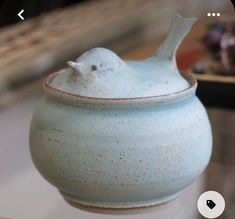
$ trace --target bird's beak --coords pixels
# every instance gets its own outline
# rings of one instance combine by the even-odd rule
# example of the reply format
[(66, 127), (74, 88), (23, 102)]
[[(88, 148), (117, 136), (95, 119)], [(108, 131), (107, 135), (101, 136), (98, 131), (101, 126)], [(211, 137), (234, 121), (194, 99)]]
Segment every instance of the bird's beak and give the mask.
[(81, 63), (77, 63), (72, 61), (68, 61), (67, 63), (70, 68), (71, 68), (76, 72), (80, 74), (81, 74), (82, 64)]

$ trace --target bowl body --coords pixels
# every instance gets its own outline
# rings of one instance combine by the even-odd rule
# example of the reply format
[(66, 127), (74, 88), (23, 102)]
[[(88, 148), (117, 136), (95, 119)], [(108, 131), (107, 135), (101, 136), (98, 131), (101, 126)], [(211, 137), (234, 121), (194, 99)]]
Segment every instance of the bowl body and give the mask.
[(202, 173), (209, 161), (212, 151), (212, 138), (210, 124), (205, 110), (193, 91), (187, 97), (177, 101), (165, 101), (157, 102), (128, 104), (128, 99), (122, 107), (117, 102), (113, 105), (105, 103), (96, 105), (92, 103), (85, 105), (80, 102), (68, 102), (49, 94), (41, 101), (34, 114), (31, 125), (30, 138), (30, 148), (33, 161), (40, 173), (52, 184), (57, 187), (67, 201), (78, 206), (113, 209), (125, 209), (145, 207), (163, 203), (174, 198), (178, 192), (187, 186)]

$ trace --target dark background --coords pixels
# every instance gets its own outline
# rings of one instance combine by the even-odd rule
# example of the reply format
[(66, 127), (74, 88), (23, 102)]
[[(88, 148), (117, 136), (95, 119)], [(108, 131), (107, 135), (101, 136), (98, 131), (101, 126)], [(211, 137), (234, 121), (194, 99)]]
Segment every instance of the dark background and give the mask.
[(35, 16), (36, 16), (44, 12), (52, 10), (56, 8), (65, 7), (69, 5), (77, 3), (82, 2), (82, 0), (0, 0), (0, 27), (1, 27), (15, 23), (21, 21), (17, 14), (23, 9), (25, 10), (23, 14), (24, 18), (29, 18)]

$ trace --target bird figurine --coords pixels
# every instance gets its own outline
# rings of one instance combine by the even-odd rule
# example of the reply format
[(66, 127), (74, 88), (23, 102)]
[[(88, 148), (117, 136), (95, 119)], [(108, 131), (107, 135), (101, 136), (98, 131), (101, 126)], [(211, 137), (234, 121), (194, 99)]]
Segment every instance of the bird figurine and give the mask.
[[(166, 39), (160, 47), (156, 54), (149, 58), (139, 61), (122, 60), (120, 57), (110, 50), (103, 48), (94, 48), (82, 54), (75, 62), (71, 61), (67, 62), (69, 68), (66, 74), (62, 74), (53, 81), (54, 85), (67, 92), (72, 92), (78, 95), (84, 96), (104, 98), (120, 98), (141, 97), (162, 95), (176, 92), (188, 88), (189, 86), (188, 82), (182, 77), (177, 67), (175, 58), (176, 54), (176, 51), (183, 39), (190, 30), (196, 19), (194, 18), (184, 18), (178, 14), (172, 21), (169, 34)], [(61, 81), (65, 81), (68, 83), (61, 83)]]

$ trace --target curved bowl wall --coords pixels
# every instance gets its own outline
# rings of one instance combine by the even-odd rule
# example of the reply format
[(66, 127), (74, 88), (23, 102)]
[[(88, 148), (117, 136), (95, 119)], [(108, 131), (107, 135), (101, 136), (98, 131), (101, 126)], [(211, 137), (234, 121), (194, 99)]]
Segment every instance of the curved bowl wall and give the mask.
[(178, 102), (159, 105), (150, 104), (149, 107), (140, 107), (115, 109), (115, 107), (92, 107), (76, 104), (67, 103), (49, 95), (44, 98), (36, 110), (32, 120), (30, 136), (30, 147), (33, 161), (40, 172), (49, 182), (57, 187), (66, 200), (74, 204), (104, 208), (133, 208), (150, 206), (163, 203), (174, 198), (178, 192), (188, 185), (203, 172), (210, 159), (212, 147), (212, 138), (210, 126), (206, 111), (196, 96), (194, 94), (184, 100)]

